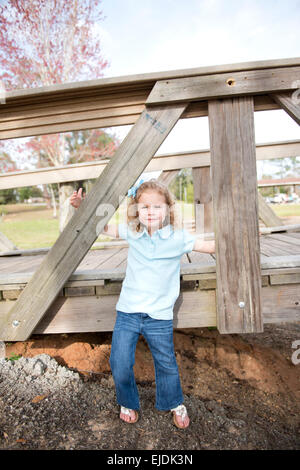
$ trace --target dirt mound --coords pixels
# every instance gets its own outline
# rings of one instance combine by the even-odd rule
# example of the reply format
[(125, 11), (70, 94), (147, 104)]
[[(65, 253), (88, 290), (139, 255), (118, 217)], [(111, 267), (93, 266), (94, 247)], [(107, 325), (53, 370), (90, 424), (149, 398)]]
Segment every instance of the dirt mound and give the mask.
[[(140, 419), (136, 425), (128, 425), (119, 421), (119, 412), (109, 365), (111, 333), (56, 335), (36, 336), (24, 343), (12, 343), (5, 348), (7, 358), (20, 354), (24, 358), (14, 361), (3, 361), (0, 370), (0, 420), (2, 427), (0, 434), (0, 448), (87, 449), (299, 449), (300, 365), (294, 365), (291, 359), (294, 350), (291, 343), (300, 339), (300, 323), (265, 325), (264, 333), (249, 335), (220, 335), (216, 329), (201, 328), (174, 330), (174, 343), (186, 404), (191, 420), (191, 426), (182, 432), (173, 426), (170, 413), (159, 413), (155, 408), (155, 389), (153, 360), (145, 339), (141, 336), (138, 342), (134, 369), (141, 402)], [(53, 382), (52, 390), (45, 389), (51, 369)], [(14, 381), (7, 377), (15, 372), (20, 386), (14, 386)], [(36, 366), (35, 372), (30, 372), (29, 357)], [(41, 366), (48, 361), (55, 361), (56, 366)], [(22, 383), (27, 388), (22, 393)]]

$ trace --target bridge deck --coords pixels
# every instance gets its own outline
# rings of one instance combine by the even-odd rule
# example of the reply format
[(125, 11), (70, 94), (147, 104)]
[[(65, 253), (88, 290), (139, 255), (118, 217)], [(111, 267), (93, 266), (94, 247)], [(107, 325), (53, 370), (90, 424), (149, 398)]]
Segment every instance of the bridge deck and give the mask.
[[(102, 249), (94, 249), (89, 251), (63, 288), (47, 313), (37, 326), (34, 333), (51, 333), (97, 331), (109, 331), (113, 328), (115, 316), (115, 307), (126, 271), (128, 246), (125, 241), (115, 241), (108, 244)], [(260, 236), (262, 287), (262, 304), (264, 323), (288, 321), (300, 321), (300, 232), (292, 231)], [(181, 285), (180, 294), (174, 308), (174, 327), (180, 328), (189, 327), (216, 326), (216, 305), (215, 301), (216, 279), (216, 270), (215, 255), (196, 252), (192, 252), (181, 257)], [(20, 254), (0, 256), (0, 315), (8, 312), (45, 256), (45, 250), (37, 250), (35, 254)]]

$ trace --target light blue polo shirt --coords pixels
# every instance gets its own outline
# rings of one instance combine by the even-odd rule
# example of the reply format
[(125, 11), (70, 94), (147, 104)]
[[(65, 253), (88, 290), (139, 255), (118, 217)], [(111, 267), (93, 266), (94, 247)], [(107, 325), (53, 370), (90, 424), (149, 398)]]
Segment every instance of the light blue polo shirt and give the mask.
[(185, 229), (176, 230), (169, 224), (154, 232), (151, 238), (145, 226), (142, 232), (134, 232), (126, 223), (118, 224), (120, 238), (127, 240), (129, 245), (126, 274), (122, 284), (120, 296), (115, 309), (127, 313), (146, 313), (153, 318), (168, 320), (173, 318), (173, 308), (180, 291), (180, 260), (182, 255), (193, 251), (196, 235), (191, 234)]

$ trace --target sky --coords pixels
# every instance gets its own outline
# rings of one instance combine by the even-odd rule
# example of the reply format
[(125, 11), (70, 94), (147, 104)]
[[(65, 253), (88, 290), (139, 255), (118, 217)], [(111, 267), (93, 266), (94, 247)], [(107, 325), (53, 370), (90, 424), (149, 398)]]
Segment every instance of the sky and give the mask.
[[(231, 64), (242, 62), (300, 57), (300, 0), (279, 1), (275, 0), (119, 0), (103, 0), (102, 9), (105, 19), (97, 26), (95, 34), (99, 34), (102, 39), (103, 54), (110, 64), (105, 71), (105, 77), (111, 77), (214, 65)], [(180, 120), (160, 148), (158, 153), (185, 151), (209, 148), (208, 118), (196, 118)], [(263, 143), (288, 140), (300, 139), (300, 128), (283, 110), (255, 112), (255, 129), (256, 143)], [(130, 126), (114, 128), (120, 140), (129, 132)], [(263, 170), (272, 172), (274, 167), (271, 162), (266, 162)], [(257, 170), (260, 179), (261, 165), (258, 161)]]
[[(104, 73), (104, 77), (112, 77), (200, 67), (254, 61), (300, 57), (300, 0), (202, 0), (102, 0), (102, 8), (104, 20), (95, 26), (94, 34), (101, 38), (102, 54), (109, 64)], [(160, 148), (158, 154), (205, 149), (210, 149), (208, 117), (180, 120)], [(256, 143), (265, 143), (300, 139), (300, 127), (282, 110), (257, 112), (254, 114)], [(271, 160), (263, 162), (257, 161), (257, 175), (260, 180), (263, 171), (273, 175), (277, 168)], [(132, 126), (121, 126), (110, 129), (121, 141), (127, 134)]]

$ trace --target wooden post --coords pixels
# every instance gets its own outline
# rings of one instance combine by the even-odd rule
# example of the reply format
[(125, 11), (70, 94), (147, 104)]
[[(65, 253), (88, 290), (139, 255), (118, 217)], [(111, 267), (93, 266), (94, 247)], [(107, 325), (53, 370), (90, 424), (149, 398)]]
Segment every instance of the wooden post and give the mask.
[(261, 283), (257, 185), (253, 98), (249, 96), (209, 101), (209, 118), (211, 149), (211, 159), (213, 202), (216, 248), (216, 266), (217, 286), (216, 290), (217, 326), (220, 333), (247, 333), (263, 331), (263, 323), (261, 307)]
[(60, 208), (59, 217), (59, 229), (61, 233), (65, 227), (74, 214), (76, 209), (72, 206), (71, 206), (69, 201), (72, 194), (75, 189), (75, 186), (73, 182), (69, 182), (65, 183), (59, 183), (59, 197), (60, 205), (59, 203)]
[[(195, 221), (195, 225), (196, 233), (210, 233), (214, 231), (213, 222), (213, 210), (212, 203), (211, 186), (210, 167), (201, 167), (199, 168), (192, 168), (192, 172), (194, 189), (194, 199)], [(204, 220), (201, 219), (203, 214), (204, 216)], [(204, 210), (204, 214), (202, 213), (202, 207)]]
[(159, 106), (150, 110), (145, 108), (138, 121), (124, 140), (114, 156), (94, 184), (89, 194), (85, 197), (76, 213), (69, 222), (23, 291), (14, 305), (8, 313), (0, 318), (0, 340), (9, 341), (22, 341), (28, 338), (53, 302), (70, 276), (79, 264), (123, 200), (128, 190), (136, 181), (180, 117), (186, 108), (186, 104)]

